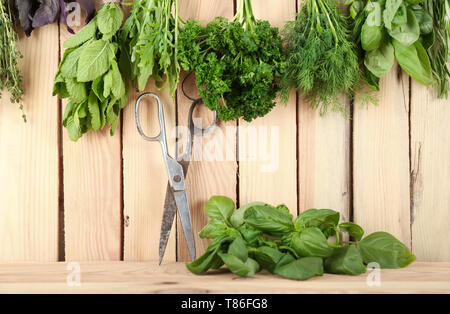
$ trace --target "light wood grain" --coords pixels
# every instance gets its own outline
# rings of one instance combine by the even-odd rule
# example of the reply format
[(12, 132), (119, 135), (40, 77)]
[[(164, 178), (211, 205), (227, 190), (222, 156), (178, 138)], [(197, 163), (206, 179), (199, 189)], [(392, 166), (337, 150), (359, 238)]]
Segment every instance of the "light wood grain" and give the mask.
[(32, 37), (28, 38), (21, 32), (19, 46), (24, 58), (19, 61), (23, 77), (23, 86), (24, 92), (23, 103), (28, 121), (24, 123), (18, 105), (9, 103), (9, 94), (5, 91), (0, 102), (0, 175), (2, 179), (0, 186), (0, 261), (57, 261), (58, 257), (58, 120), (58, 99), (51, 96), (52, 80), (58, 64), (58, 25), (51, 25), (33, 31)]
[[(244, 204), (255, 201), (263, 201), (274, 205), (285, 204), (293, 214), (297, 215), (297, 148), (296, 95), (293, 91), (287, 104), (279, 104), (266, 116), (250, 123), (240, 120), (239, 141), (239, 175), (240, 204)], [(295, 18), (296, 0), (284, 0), (280, 1), (268, 0), (261, 0), (252, 2), (255, 18), (270, 21), (272, 26), (282, 28), (287, 21)], [(252, 153), (252, 147), (256, 142), (257, 156)], [(257, 130), (253, 134), (251, 129)], [(274, 154), (265, 154), (270, 151)]]
[(419, 261), (450, 261), (450, 245), (441, 243), (450, 237), (450, 123), (450, 101), (445, 99), (441, 100), (437, 99), (437, 92), (435, 88), (426, 88), (413, 80), (411, 95), (411, 159), (412, 191), (412, 248)]
[(411, 244), (410, 217), (410, 187), (409, 164), (409, 78), (396, 64), (391, 72), (380, 82), (379, 106), (370, 105), (366, 108), (357, 103), (354, 109), (354, 185), (354, 221), (364, 227), (367, 234), (377, 231), (385, 231), (391, 233), (408, 246)]
[[(342, 221), (350, 221), (350, 196), (351, 192), (350, 181), (350, 127), (351, 121), (343, 117), (340, 113), (330, 112), (324, 116), (320, 115), (319, 110), (311, 108), (310, 104), (300, 98), (298, 110), (298, 136), (299, 158), (298, 162), (299, 176), (299, 211), (302, 212), (311, 208), (329, 208), (340, 212)], [(348, 97), (342, 96), (341, 101), (350, 111), (350, 102)], [(299, 12), (303, 3), (299, 1)]]
[[(237, 169), (236, 154), (236, 122), (230, 122), (226, 123), (220, 122), (219, 128), (215, 132), (195, 137), (193, 151), (194, 153), (187, 176), (186, 182), (196, 244), (197, 257), (203, 254), (208, 245), (208, 241), (200, 239), (196, 234), (209, 222), (204, 210), (204, 206), (210, 197), (216, 195), (224, 195), (236, 201), (236, 173)], [(207, 22), (218, 16), (231, 18), (233, 14), (233, 0), (180, 0), (180, 15), (183, 20), (190, 18)], [(178, 126), (187, 126), (189, 109), (192, 102), (182, 94), (180, 86), (178, 93)], [(189, 256), (181, 224), (178, 222), (178, 261), (189, 261)], [(194, 117), (202, 118), (201, 125), (196, 125), (206, 127), (212, 121), (212, 113), (203, 106), (197, 112)], [(198, 95), (193, 76), (186, 83), (185, 90), (188, 95), (196, 99)], [(186, 137), (181, 137), (178, 154), (184, 153), (184, 145)], [(182, 81), (186, 74), (182, 73)]]
[[(119, 126), (114, 137), (109, 136), (109, 128), (96, 132), (90, 132), (86, 134), (76, 143), (72, 142), (67, 135), (67, 131), (63, 129), (63, 156), (64, 178), (65, 252), (65, 260), (119, 260), (121, 256), (121, 131)], [(60, 40), (62, 48), (64, 40), (71, 36), (62, 24)], [(97, 9), (104, 1), (96, 1)]]
[[(162, 151), (159, 142), (146, 142), (138, 133), (135, 120), (135, 102), (140, 93), (131, 89), (129, 102), (124, 111), (123, 136), (124, 194), (124, 259), (128, 261), (135, 261), (156, 260), (158, 256), (161, 223), (168, 178)], [(165, 120), (168, 139), (169, 153), (175, 157), (175, 141), (174, 132), (176, 113), (175, 101), (170, 97), (168, 90), (161, 91), (155, 86), (154, 82), (150, 81), (146, 91), (154, 92), (160, 97), (164, 107)], [(157, 103), (151, 100), (144, 100), (141, 106), (141, 122), (146, 133), (150, 136), (156, 135), (160, 130), (157, 112)], [(176, 255), (176, 229), (175, 222), (163, 261), (175, 261)]]
[(190, 273), (182, 263), (170, 264), (159, 267), (154, 263), (108, 262), (80, 263), (80, 286), (67, 286), (67, 278), (73, 270), (67, 270), (67, 263), (33, 264), (0, 264), (0, 293), (151, 293), (180, 294), (217, 293), (222, 294), (247, 293), (256, 294), (272, 293), (276, 294), (349, 293), (368, 293), (372, 294), (385, 293), (450, 293), (450, 263), (415, 263), (407, 268), (394, 270), (380, 270), (380, 286), (367, 286), (367, 280), (369, 273), (359, 276), (326, 275), (301, 282), (286, 279), (264, 272), (258, 274), (252, 278), (240, 278), (223, 270), (216, 271), (203, 276), (197, 276)]

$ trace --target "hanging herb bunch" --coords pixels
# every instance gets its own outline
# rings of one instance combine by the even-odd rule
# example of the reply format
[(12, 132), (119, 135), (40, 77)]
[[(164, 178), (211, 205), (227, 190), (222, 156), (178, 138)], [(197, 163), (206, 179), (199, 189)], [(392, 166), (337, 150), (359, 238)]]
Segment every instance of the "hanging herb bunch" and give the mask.
[[(61, 15), (61, 20), (67, 25), (66, 13), (70, 8), (65, 0), (15, 0), (20, 23), (23, 28), (26, 35), (29, 37), (34, 29), (56, 22)], [(91, 0), (71, 0), (70, 2), (79, 4), (85, 11), (87, 13), (86, 22), (87, 23), (92, 19), (95, 13), (95, 3)], [(75, 33), (68, 25), (67, 27), (70, 33)]]
[[(368, 86), (375, 90), (379, 90), (379, 80), (389, 72), (397, 59), (400, 66), (414, 79), (424, 85), (432, 85), (436, 82), (427, 50), (434, 46), (435, 36), (433, 28), (433, 18), (423, 6), (424, 0), (355, 0), (349, 2), (351, 15), (355, 22), (353, 35), (354, 39), (361, 47), (366, 79)], [(440, 2), (448, 2), (444, 1), (434, 1), (433, 6)]]
[(352, 95), (362, 79), (362, 72), (359, 65), (356, 47), (350, 40), (349, 29), (349, 24), (345, 16), (341, 13), (333, 0), (306, 0), (295, 20), (287, 23), (284, 30), (286, 47), (287, 62), (286, 69), (282, 76), (283, 96), (287, 99), (292, 88), (302, 92), (302, 96), (309, 100), (312, 107), (319, 108), (322, 115), (331, 110), (345, 112), (345, 108), (340, 102), (338, 98), (341, 93)]
[(219, 119), (226, 121), (242, 118), (249, 122), (270, 112), (275, 105), (275, 99), (280, 89), (279, 79), (284, 65), (282, 41), (277, 28), (271, 27), (267, 21), (257, 21), (254, 16), (250, 0), (242, 0), (237, 13), (232, 21), (219, 17), (204, 27), (198, 22), (191, 19), (182, 27), (179, 38), (179, 60), (182, 68), (186, 71), (195, 73), (198, 92), (207, 107), (218, 112)]
[(122, 11), (114, 2), (108, 2), (102, 6), (95, 18), (79, 32), (64, 42), (65, 52), (55, 77), (53, 95), (57, 95), (61, 98), (69, 98), (63, 117), (63, 125), (67, 128), (69, 136), (73, 141), (77, 141), (83, 134), (91, 130), (101, 130), (107, 123), (110, 127), (110, 134), (114, 135), (118, 122), (120, 111), (125, 107), (128, 96), (128, 89), (118, 65), (117, 58), (119, 53), (118, 34), (124, 16)]
[(21, 56), (17, 43), (18, 36), (14, 29), (13, 17), (13, 11), (12, 2), (9, 0), (0, 0), (0, 98), (1, 96), (1, 91), (6, 88), (10, 94), (10, 99), (12, 103), (20, 103), (23, 94), (23, 90), (21, 86), (22, 82), (22, 78), (20, 70), (18, 66), (18, 60)]
[[(177, 55), (178, 29), (179, 20), (178, 15), (178, 0), (136, 0), (133, 4), (133, 8), (130, 16), (125, 23), (120, 36), (123, 53), (120, 61), (121, 67), (124, 72), (142, 92), (145, 88), (150, 77), (155, 80), (158, 87), (163, 88), (170, 86), (170, 94), (174, 98), (180, 75), (180, 68)], [(175, 17), (172, 13), (172, 8), (175, 8)]]
[[(449, 88), (449, 80), (450, 72), (448, 66), (448, 62), (450, 62), (450, 0), (443, 0), (439, 1), (431, 0), (425, 0), (422, 6), (432, 19), (433, 23), (433, 28), (426, 38), (428, 43), (427, 47), (433, 73), (438, 85), (438, 96), (441, 98), (448, 98)], [(418, 9), (413, 12), (420, 12)]]

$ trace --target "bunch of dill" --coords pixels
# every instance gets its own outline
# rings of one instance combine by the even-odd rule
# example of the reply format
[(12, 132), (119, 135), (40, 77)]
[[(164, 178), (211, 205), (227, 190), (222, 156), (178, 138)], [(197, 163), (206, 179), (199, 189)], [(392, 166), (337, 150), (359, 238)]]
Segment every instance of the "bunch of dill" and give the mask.
[(20, 103), (23, 92), (21, 85), (22, 83), (22, 78), (18, 64), (18, 60), (21, 56), (17, 43), (18, 36), (13, 27), (13, 8), (10, 0), (0, 0), (0, 98), (1, 96), (1, 91), (6, 87), (10, 93), (11, 103)]
[(287, 63), (282, 77), (283, 99), (287, 99), (292, 88), (302, 92), (304, 97), (309, 100), (314, 108), (319, 108), (322, 115), (330, 110), (345, 113), (345, 107), (340, 102), (338, 98), (341, 93), (352, 95), (362, 79), (362, 72), (360, 68), (355, 45), (350, 40), (349, 24), (346, 17), (340, 13), (337, 6), (333, 0), (306, 0), (295, 20), (287, 23), (284, 30), (285, 41), (286, 45)]

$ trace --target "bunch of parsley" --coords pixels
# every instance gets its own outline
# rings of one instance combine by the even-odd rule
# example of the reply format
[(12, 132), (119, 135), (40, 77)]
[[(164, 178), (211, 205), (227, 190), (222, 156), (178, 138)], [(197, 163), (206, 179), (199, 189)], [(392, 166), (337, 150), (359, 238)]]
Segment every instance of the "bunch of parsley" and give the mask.
[(280, 89), (279, 79), (281, 75), (284, 64), (282, 41), (277, 28), (272, 28), (267, 21), (256, 21), (253, 14), (250, 0), (244, 0), (232, 21), (222, 18), (217, 18), (205, 27), (198, 22), (191, 19), (182, 27), (179, 37), (178, 58), (183, 70), (195, 72), (196, 82), (200, 96), (207, 107), (218, 112), (219, 118), (226, 121), (242, 118), (249, 122), (270, 112), (276, 104), (275, 99)]
[(349, 24), (346, 17), (340, 13), (335, 2), (331, 0), (306, 0), (295, 20), (287, 23), (284, 30), (286, 46), (287, 62), (286, 69), (282, 76), (283, 96), (287, 98), (292, 88), (302, 91), (303, 96), (310, 101), (313, 108), (319, 108), (323, 115), (329, 110), (345, 112), (345, 108), (338, 99), (340, 93), (352, 94), (361, 81), (362, 76), (355, 44), (350, 41)]

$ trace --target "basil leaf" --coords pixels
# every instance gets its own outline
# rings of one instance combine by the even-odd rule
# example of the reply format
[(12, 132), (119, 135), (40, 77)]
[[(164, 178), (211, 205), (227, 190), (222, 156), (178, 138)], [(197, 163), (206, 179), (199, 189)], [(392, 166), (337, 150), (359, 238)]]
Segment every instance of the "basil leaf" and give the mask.
[(244, 214), (247, 209), (257, 205), (263, 206), (268, 205), (266, 206), (270, 206), (265, 203), (259, 202), (253, 202), (243, 206), (234, 212), (232, 216), (230, 218), (230, 222), (233, 226), (233, 227), (237, 228), (244, 224)]
[(296, 280), (306, 280), (315, 276), (322, 276), (324, 271), (323, 270), (323, 262), (321, 258), (315, 257), (306, 257), (291, 262), (282, 266), (277, 266), (275, 269), (275, 273), (285, 278)]
[(354, 275), (354, 276), (362, 274), (366, 272), (366, 268), (364, 264), (363, 265), (363, 260), (358, 250), (355, 245), (346, 246), (337, 248), (333, 250), (333, 254), (328, 258), (325, 259), (324, 266), (326, 272), (328, 273), (341, 274)]
[(246, 244), (242, 238), (236, 238), (230, 245), (228, 250), (228, 254), (235, 256), (244, 262), (247, 260), (248, 256), (248, 251), (246, 247)]
[(227, 197), (221, 196), (212, 196), (208, 201), (205, 207), (205, 211), (209, 218), (214, 219), (224, 220), (228, 220), (232, 215), (235, 208), (235, 204), (234, 201)]
[(372, 262), (375, 262), (379, 264), (381, 268), (402, 268), (407, 266), (416, 260), (416, 258), (409, 250), (406, 246), (389, 233), (383, 232), (376, 232), (366, 237), (358, 243), (358, 248), (365, 263), (368, 264)]
[(291, 242), (291, 246), (294, 251), (300, 256), (307, 257), (329, 257), (333, 253), (333, 249), (329, 245), (327, 239), (323, 233), (319, 229), (315, 227), (311, 227), (303, 230), (304, 231), (294, 233)]
[(198, 275), (203, 274), (212, 268), (218, 268), (217, 265), (223, 264), (221, 259), (218, 254), (226, 244), (230, 243), (233, 239), (226, 237), (222, 237), (224, 238), (219, 238), (212, 241), (208, 247), (208, 248), (204, 254), (196, 260), (186, 264), (187, 268), (193, 273)]
[(382, 26), (370, 26), (366, 23), (365, 23), (362, 28), (361, 33), (361, 42), (362, 48), (366, 51), (371, 51), (376, 49), (379, 48), (382, 42), (383, 38), (383, 30)]
[(381, 26), (382, 24), (382, 8), (380, 3), (376, 2), (369, 2), (366, 6), (366, 10), (367, 14), (366, 23), (370, 26)]
[(383, 12), (383, 17), (384, 23), (387, 29), (391, 29), (392, 24), (392, 20), (393, 20), (398, 10), (402, 4), (404, 0), (386, 0), (385, 8)]
[(203, 239), (212, 239), (226, 235), (228, 235), (227, 232), (229, 228), (226, 223), (222, 220), (213, 219), (199, 232), (199, 237)]
[(429, 49), (434, 45), (435, 41), (435, 35), (434, 31), (430, 33), (425, 35), (421, 35), (421, 36), (419, 39), (420, 42), (426, 51), (427, 50)]
[(405, 4), (402, 4), (396, 13), (393, 20), (392, 19), (392, 24), (395, 26), (401, 26), (407, 23), (407, 8)]
[(354, 223), (350, 222), (346, 222), (339, 225), (339, 229), (343, 232), (345, 232), (349, 234), (352, 237), (356, 239), (356, 241), (360, 241), (362, 238), (364, 234), (364, 230), (358, 225)]
[(365, 5), (362, 0), (354, 0), (350, 8), (350, 13), (352, 18), (355, 19), (360, 12), (364, 9), (364, 5)]
[(276, 267), (285, 254), (274, 248), (269, 247), (265, 246), (263, 246), (256, 249), (252, 252), (252, 257), (260, 264), (262, 268), (267, 270), (271, 273), (274, 273)]
[(291, 214), (284, 213), (271, 206), (264, 206), (256, 205), (246, 210), (244, 216), (244, 221), (253, 227), (260, 230), (268, 235), (275, 236), (281, 236), (294, 230), (294, 226), (292, 222), (292, 218)]
[(424, 85), (433, 85), (435, 82), (432, 71), (430, 61), (428, 55), (426, 51), (420, 42), (417, 42), (412, 45), (408, 47), (403, 46), (399, 41), (393, 40), (393, 43), (395, 51), (395, 56), (398, 62), (403, 69), (414, 79)]
[(395, 59), (394, 54), (394, 49), (390, 42), (384, 42), (379, 48), (369, 52), (365, 54), (364, 64), (367, 69), (375, 76), (379, 78), (384, 77), (390, 70), (393, 67)]
[(229, 269), (230, 271), (239, 276), (244, 277), (251, 277), (260, 270), (260, 266), (254, 259), (248, 258), (245, 262), (233, 255), (224, 253), (219, 253), (219, 255), (222, 260)]
[(412, 6), (411, 8), (418, 22), (420, 29), (421, 34), (429, 34), (434, 31), (433, 30), (433, 19), (431, 15), (427, 12), (420, 6)]
[(339, 222), (340, 217), (340, 213), (332, 210), (326, 209), (310, 209), (300, 214), (295, 221), (295, 229), (300, 231), (306, 228), (313, 227), (318, 227), (322, 232), (330, 228), (336, 228)]
[(260, 241), (264, 240), (262, 231), (259, 230), (251, 226), (246, 223), (245, 223), (239, 227), (238, 230), (244, 239), (250, 246), (254, 246), (259, 244), (261, 242)]
[(113, 53), (109, 43), (105, 41), (101, 40), (97, 40), (92, 42), (83, 49), (78, 62), (77, 77), (78, 82), (85, 82), (92, 81), (102, 75), (109, 70), (111, 57)]
[(416, 18), (414, 14), (411, 9), (407, 8), (407, 23), (396, 27), (391, 30), (388, 30), (389, 35), (396, 40), (405, 46), (410, 46), (419, 39), (420, 35), (420, 28)]
[(364, 68), (364, 72), (367, 86), (373, 90), (378, 91), (380, 90), (379, 85), (380, 78), (376, 76), (369, 70), (365, 67)]
[(290, 255), (292, 254), (286, 253), (280, 260), (277, 264), (275, 269), (280, 268), (293, 262), (297, 259)]

